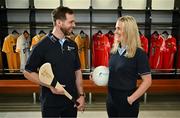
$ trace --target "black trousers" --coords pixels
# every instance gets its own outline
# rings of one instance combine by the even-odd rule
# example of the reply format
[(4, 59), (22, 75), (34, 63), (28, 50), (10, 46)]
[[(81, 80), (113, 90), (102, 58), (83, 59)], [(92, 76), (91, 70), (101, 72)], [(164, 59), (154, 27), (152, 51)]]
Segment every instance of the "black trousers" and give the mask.
[(40, 108), (42, 109), (42, 117), (45, 118), (51, 118), (49, 117), (54, 118), (67, 118), (71, 117), (72, 118), (76, 118), (77, 116), (77, 108), (73, 106), (75, 105), (71, 104), (69, 105), (68, 105), (61, 107), (44, 107)]
[(120, 118), (125, 118), (123, 117), (132, 118), (136, 118), (138, 117), (139, 109), (139, 101), (137, 100), (131, 105), (128, 103), (127, 98), (127, 97), (131, 95), (135, 90), (129, 91), (123, 91), (111, 88), (108, 88), (108, 95), (106, 103), (107, 113), (109, 118), (117, 117)]

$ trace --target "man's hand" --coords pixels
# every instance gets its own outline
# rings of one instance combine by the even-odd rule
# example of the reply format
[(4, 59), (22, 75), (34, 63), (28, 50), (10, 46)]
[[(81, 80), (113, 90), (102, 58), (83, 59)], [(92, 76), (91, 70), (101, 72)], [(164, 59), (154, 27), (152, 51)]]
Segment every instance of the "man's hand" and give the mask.
[(77, 100), (77, 101), (79, 104), (80, 105), (76, 106), (79, 111), (84, 111), (85, 109), (85, 97), (84, 96), (80, 96)]

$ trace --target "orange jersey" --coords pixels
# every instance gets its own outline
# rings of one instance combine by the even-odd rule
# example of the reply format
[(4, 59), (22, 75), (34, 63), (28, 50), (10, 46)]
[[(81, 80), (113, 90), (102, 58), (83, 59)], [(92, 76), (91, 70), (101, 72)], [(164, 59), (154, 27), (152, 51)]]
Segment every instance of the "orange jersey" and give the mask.
[(82, 37), (79, 35), (77, 35), (75, 39), (75, 41), (78, 47), (78, 52), (81, 64), (81, 69), (89, 68), (88, 67), (88, 54), (89, 44), (89, 40), (88, 35), (86, 35), (83, 37)]
[(108, 66), (109, 61), (110, 45), (108, 38), (109, 37), (107, 37), (103, 34), (99, 34), (97, 33), (93, 35), (93, 66), (95, 67), (103, 65), (104, 66)]
[(71, 33), (72, 34), (65, 36), (74, 41), (76, 37), (76, 35)]
[(34, 46), (40, 41), (44, 38), (45, 35), (41, 36), (38, 34), (36, 35), (32, 38), (32, 40), (30, 50), (32, 50), (33, 46)]
[(16, 44), (17, 40), (12, 34), (10, 34), (6, 37), (5, 37), (3, 45), (2, 51), (6, 53), (8, 65), (8, 67), (10, 70), (10, 72), (14, 72), (13, 68), (14, 69), (19, 69), (20, 67), (20, 58), (19, 53), (15, 52), (16, 48)]

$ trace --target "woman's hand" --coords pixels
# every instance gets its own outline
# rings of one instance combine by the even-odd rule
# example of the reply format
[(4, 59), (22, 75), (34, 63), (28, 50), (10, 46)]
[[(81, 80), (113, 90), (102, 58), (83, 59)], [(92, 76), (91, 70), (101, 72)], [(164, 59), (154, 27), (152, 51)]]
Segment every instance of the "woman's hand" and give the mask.
[(127, 100), (130, 105), (132, 105), (134, 101), (130, 96), (126, 98), (128, 99)]
[(91, 72), (89, 76), (89, 79), (93, 81), (92, 76), (93, 72)]

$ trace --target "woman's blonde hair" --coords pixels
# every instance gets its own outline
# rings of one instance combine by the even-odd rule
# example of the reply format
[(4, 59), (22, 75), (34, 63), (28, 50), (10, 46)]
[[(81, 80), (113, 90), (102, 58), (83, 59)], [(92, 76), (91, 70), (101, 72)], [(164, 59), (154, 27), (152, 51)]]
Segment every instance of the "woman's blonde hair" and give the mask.
[(141, 42), (140, 40), (138, 27), (136, 21), (134, 17), (130, 16), (123, 16), (121, 17), (116, 21), (119, 22), (123, 23), (123, 25), (122, 29), (124, 33), (124, 35), (123, 39), (119, 40), (121, 41), (119, 43), (115, 38), (114, 42), (113, 47), (111, 51), (112, 54), (116, 53), (119, 45), (120, 44), (124, 46), (127, 46), (126, 52), (125, 56), (128, 58), (130, 58), (134, 57), (134, 56), (136, 52), (137, 47), (141, 48)]

